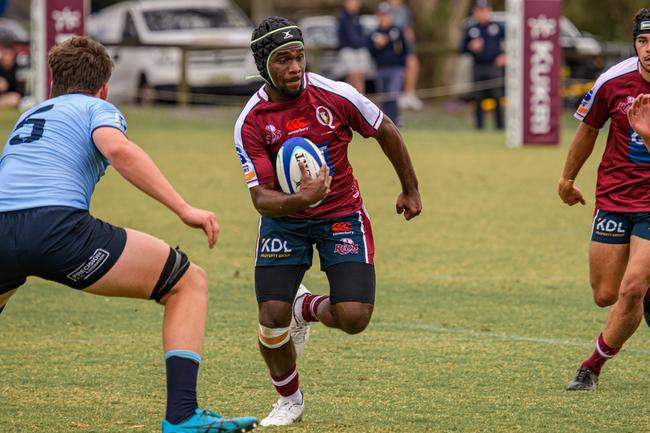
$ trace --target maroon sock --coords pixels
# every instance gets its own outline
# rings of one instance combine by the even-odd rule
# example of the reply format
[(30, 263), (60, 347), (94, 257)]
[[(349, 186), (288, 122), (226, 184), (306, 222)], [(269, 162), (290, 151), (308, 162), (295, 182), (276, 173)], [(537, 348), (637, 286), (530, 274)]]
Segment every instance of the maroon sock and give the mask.
[(318, 307), (321, 303), (329, 298), (329, 296), (308, 294), (304, 296), (302, 307), (302, 316), (305, 321), (310, 322), (314, 322), (319, 321), (317, 315)]
[(599, 375), (602, 367), (606, 361), (614, 356), (619, 352), (620, 348), (612, 348), (606, 344), (601, 333), (598, 338), (596, 343), (596, 347), (591, 357), (586, 360), (581, 366), (581, 368), (589, 368), (597, 375)]
[(278, 377), (271, 375), (272, 382), (277, 391), (281, 396), (286, 397), (290, 396), (297, 392), (299, 388), (299, 376), (298, 371), (295, 364), (286, 374)]

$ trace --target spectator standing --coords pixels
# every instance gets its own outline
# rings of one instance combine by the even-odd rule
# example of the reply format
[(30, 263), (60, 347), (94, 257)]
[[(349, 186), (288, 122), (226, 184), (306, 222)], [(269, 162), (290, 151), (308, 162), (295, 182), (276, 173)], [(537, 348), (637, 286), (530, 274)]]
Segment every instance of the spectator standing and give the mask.
[[(473, 21), (465, 28), (461, 51), (472, 55), (474, 60), (473, 75), (473, 81), (475, 85), (479, 84), (484, 81), (491, 80), (503, 79), (506, 60), (503, 48), (503, 42), (505, 34), (505, 30), (502, 24), (492, 21), (492, 9), (488, 0), (476, 0), (473, 9)], [(501, 85), (484, 90), (476, 89), (475, 94), (476, 107), (475, 112), (475, 125), (477, 129), (484, 129), (484, 113), (482, 105), (483, 99), (492, 98), (496, 101), (495, 112), (495, 123), (497, 129), (504, 129), (503, 109), (499, 100), (504, 94), (503, 83)]]
[(404, 81), (404, 71), (407, 57), (409, 53), (409, 47), (403, 31), (392, 23), (391, 7), (387, 2), (382, 2), (377, 6), (378, 28), (370, 34), (369, 41), (370, 54), (375, 61), (377, 72), (376, 87), (381, 96), (382, 111), (392, 119), (396, 124), (400, 125), (398, 100)]
[(12, 44), (0, 45), (0, 108), (9, 107), (17, 107), (20, 101), (21, 97), (18, 86), (16, 76), (17, 66), (16, 61), (17, 53)]
[(418, 110), (423, 109), (423, 102), (416, 96), (416, 89), (419, 75), (420, 67), (419, 59), (415, 53), (415, 34), (412, 15), (410, 10), (403, 0), (387, 0), (391, 8), (392, 21), (394, 25), (402, 30), (409, 45), (409, 53), (406, 59), (404, 83), (404, 91), (398, 100), (400, 108)]
[(371, 67), (371, 61), (366, 42), (366, 36), (360, 21), (360, 12), (362, 5), (362, 0), (345, 0), (339, 17), (337, 30), (339, 47), (339, 57), (346, 74), (346, 81), (361, 93), (365, 93), (365, 79)]

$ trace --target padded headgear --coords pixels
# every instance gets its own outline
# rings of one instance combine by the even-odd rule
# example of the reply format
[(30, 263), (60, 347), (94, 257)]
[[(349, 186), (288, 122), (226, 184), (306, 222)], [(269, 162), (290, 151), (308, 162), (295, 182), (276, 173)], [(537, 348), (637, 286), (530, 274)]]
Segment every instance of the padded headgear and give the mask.
[(267, 18), (257, 27), (253, 33), (250, 45), (258, 71), (262, 77), (268, 84), (277, 89), (270, 75), (268, 68), (269, 59), (274, 52), (284, 46), (291, 44), (298, 44), (303, 45), (303, 39), (301, 30), (293, 23), (285, 18), (276, 16), (272, 16)]
[(641, 34), (650, 33), (650, 9), (644, 8), (637, 12), (634, 21), (633, 37), (633, 41), (636, 41), (636, 38)]

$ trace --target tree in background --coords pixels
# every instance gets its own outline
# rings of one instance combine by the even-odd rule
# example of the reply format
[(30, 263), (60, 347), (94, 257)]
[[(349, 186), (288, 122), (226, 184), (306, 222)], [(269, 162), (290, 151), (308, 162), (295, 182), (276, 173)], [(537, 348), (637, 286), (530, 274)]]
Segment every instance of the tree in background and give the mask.
[[(634, 16), (639, 9), (649, 6), (647, 0), (564, 0), (564, 14), (572, 20), (580, 30), (590, 32), (606, 40), (632, 41), (632, 21)], [(586, 11), (601, 11), (598, 13), (586, 13)]]

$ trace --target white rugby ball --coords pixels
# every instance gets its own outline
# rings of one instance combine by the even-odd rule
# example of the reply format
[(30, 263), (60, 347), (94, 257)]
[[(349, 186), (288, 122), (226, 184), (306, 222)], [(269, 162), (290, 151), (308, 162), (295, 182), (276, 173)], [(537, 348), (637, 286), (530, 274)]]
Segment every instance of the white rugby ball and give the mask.
[[(295, 137), (289, 139), (284, 142), (278, 152), (276, 160), (276, 171), (279, 184), (283, 192), (290, 194), (295, 193), (299, 191), (302, 176), (298, 162), (303, 161), (307, 170), (311, 177), (316, 177), (321, 167), (325, 162), (322, 152), (314, 143), (303, 137)], [(320, 201), (309, 206), (314, 207), (320, 204)]]

